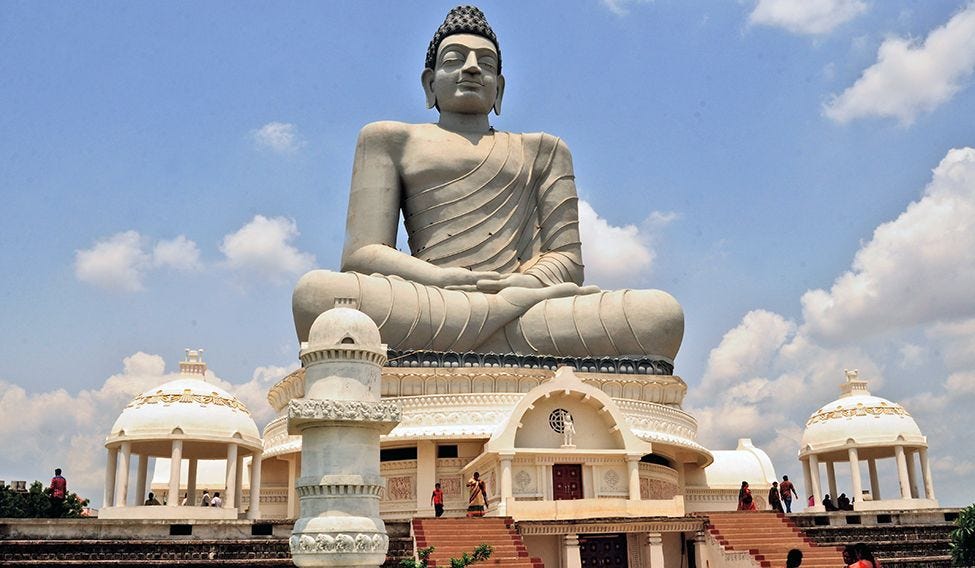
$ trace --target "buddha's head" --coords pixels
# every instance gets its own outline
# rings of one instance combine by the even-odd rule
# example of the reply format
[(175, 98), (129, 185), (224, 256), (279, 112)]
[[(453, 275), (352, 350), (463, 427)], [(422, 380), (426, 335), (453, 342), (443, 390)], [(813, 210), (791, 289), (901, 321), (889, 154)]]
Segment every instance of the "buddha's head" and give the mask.
[(496, 36), (479, 9), (472, 6), (458, 6), (450, 11), (431, 41), (427, 51), (425, 68), (421, 75), (421, 80), (426, 96), (427, 109), (435, 107), (442, 112), (453, 112), (463, 114), (487, 114), (493, 109), (496, 114), (500, 114), (505, 79), (501, 74), (501, 56)]

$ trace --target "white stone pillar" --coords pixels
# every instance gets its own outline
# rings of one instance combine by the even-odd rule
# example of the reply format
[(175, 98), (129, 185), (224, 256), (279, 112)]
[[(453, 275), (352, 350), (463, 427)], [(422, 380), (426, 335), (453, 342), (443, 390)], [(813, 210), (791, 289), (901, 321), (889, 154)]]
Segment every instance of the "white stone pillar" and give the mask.
[(837, 499), (838, 495), (837, 490), (837, 486), (834, 462), (832, 461), (827, 461), (826, 465), (828, 484), (831, 501), (835, 508), (838, 504)]
[(141, 505), (147, 497), (146, 490), (148, 470), (148, 455), (144, 454), (138, 454), (136, 488), (137, 499), (136, 504)]
[(822, 497), (820, 482), (820, 473), (818, 459), (815, 454), (810, 454), (808, 461), (812, 484), (812, 491), (814, 507), (819, 504)]
[(501, 476), (500, 485), (501, 505), (500, 503), (501, 511), (498, 512), (503, 516), (507, 514), (507, 509), (510, 502), (514, 500), (513, 495), (512, 470), (513, 452), (500, 453)]
[(880, 488), (878, 472), (876, 464), (876, 459), (868, 459), (868, 466), (871, 488), (871, 498), (876, 501), (881, 499), (880, 492)]
[(431, 509), (430, 498), (436, 482), (436, 443), (431, 440), (418, 440), (417, 445), (416, 474), (416, 516), (426, 516)]
[(297, 456), (293, 455), (286, 460), (288, 464), (288, 482), (287, 505), (287, 515), (289, 519), (294, 519), (298, 518), (299, 509), (298, 506), (298, 500), (296, 491), (297, 469)]
[(912, 498), (919, 498), (919, 493), (917, 483), (915, 451), (912, 449), (907, 449), (905, 453), (907, 464), (908, 477), (910, 490)]
[(910, 485), (908, 477), (908, 471), (904, 447), (899, 445), (895, 447), (895, 455), (897, 466), (901, 495), (901, 499), (911, 499)]
[(237, 490), (237, 486), (238, 446), (234, 443), (229, 443), (227, 450), (226, 475), (226, 488), (223, 500), (223, 507), (228, 508), (234, 508), (235, 498)]
[(800, 509), (808, 507), (807, 500), (809, 495), (815, 495), (812, 483), (812, 476), (809, 464), (809, 460), (801, 460), (802, 466), (805, 492), (798, 497), (801, 501), (802, 505)]
[(629, 488), (629, 499), (635, 501), (641, 500), (639, 469), (640, 457), (638, 456), (627, 456), (626, 458), (628, 470)]
[(256, 520), (261, 518), (260, 510), (262, 455), (261, 453), (255, 453), (252, 458), (250, 480), (250, 500), (247, 518), (249, 519)]
[(103, 507), (110, 507), (114, 506), (114, 500), (115, 496), (118, 455), (119, 452), (117, 448), (109, 448), (107, 451), (107, 457), (105, 473), (105, 482), (103, 498)]
[(178, 506), (180, 501), (179, 492), (180, 486), (183, 441), (179, 439), (172, 440), (169, 485), (167, 503), (168, 506)]
[(242, 510), (242, 503), (244, 487), (243, 484), (243, 473), (244, 469), (243, 462), (244, 455), (238, 451), (237, 463), (236, 468), (235, 485), (236, 491), (234, 497), (233, 507), (239, 510), (238, 512)]
[(647, 534), (647, 540), (649, 551), (649, 564), (650, 568), (664, 568), (664, 554), (662, 534), (652, 532)]
[(936, 500), (933, 484), (931, 469), (926, 448), (919, 448), (919, 456), (921, 463), (921, 470), (925, 494), (925, 499)]
[(119, 455), (117, 472), (117, 478), (114, 503), (118, 507), (123, 507), (127, 505), (127, 500), (131, 447), (131, 443), (126, 441), (122, 443), (119, 449)]
[(577, 534), (568, 534), (563, 537), (563, 566), (560, 568), (582, 568), (581, 554), (579, 542)]
[(197, 481), (198, 463), (198, 459), (194, 458), (188, 459), (187, 497), (187, 506), (195, 506), (197, 502), (196, 499)]
[(851, 447), (848, 451), (852, 483), (853, 499), (854, 503), (859, 503), (863, 500), (862, 486), (857, 448)]

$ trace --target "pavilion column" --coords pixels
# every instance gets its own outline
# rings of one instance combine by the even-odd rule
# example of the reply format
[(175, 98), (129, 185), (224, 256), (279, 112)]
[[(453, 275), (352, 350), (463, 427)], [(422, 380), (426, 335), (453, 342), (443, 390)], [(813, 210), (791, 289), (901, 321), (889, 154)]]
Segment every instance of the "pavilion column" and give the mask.
[(838, 498), (837, 490), (837, 486), (835, 470), (835, 466), (833, 461), (827, 461), (826, 464), (828, 484), (831, 502), (833, 503), (834, 507), (838, 505), (837, 496)]
[(188, 461), (187, 495), (187, 505), (192, 506), (196, 505), (196, 498), (198, 463), (198, 458), (190, 458)]
[(119, 451), (119, 455), (117, 471), (117, 480), (115, 490), (115, 506), (120, 507), (126, 506), (127, 502), (128, 480), (130, 463), (131, 443), (126, 441), (121, 444)]
[(629, 486), (629, 500), (634, 501), (639, 501), (641, 498), (639, 470), (640, 457), (638, 456), (627, 456), (626, 458), (628, 470)]
[(862, 499), (863, 495), (862, 490), (862, 485), (860, 473), (860, 468), (857, 448), (851, 447), (848, 451), (852, 483), (853, 501), (858, 504)]
[(581, 553), (577, 534), (568, 534), (563, 536), (563, 563), (561, 568), (582, 568)]
[(910, 484), (908, 477), (908, 471), (904, 448), (900, 445), (895, 446), (895, 455), (897, 466), (901, 495), (901, 499), (911, 499)]
[(805, 491), (804, 496), (800, 496), (804, 509), (807, 505), (806, 498), (810, 495), (815, 495), (812, 483), (812, 476), (809, 464), (809, 459), (805, 460), (801, 460), (804, 482)]
[(872, 500), (881, 500), (879, 478), (875, 459), (868, 459), (868, 466), (871, 488), (871, 494)]
[(815, 454), (810, 454), (808, 461), (812, 485), (812, 493), (814, 506), (818, 505), (821, 493), (820, 478), (820, 473), (818, 459)]
[(934, 500), (936, 499), (934, 490), (930, 464), (928, 457), (926, 448), (921, 448), (918, 450), (921, 464), (921, 471), (925, 494), (926, 499)]
[(261, 518), (260, 510), (261, 488), (262, 453), (255, 453), (252, 457), (250, 479), (250, 500), (247, 518), (256, 520)]
[(114, 501), (115, 493), (118, 456), (119, 452), (117, 448), (109, 448), (107, 451), (107, 458), (105, 472), (105, 482), (103, 498), (103, 507), (110, 507), (114, 506)]
[(180, 485), (181, 470), (183, 441), (175, 438), (172, 442), (170, 468), (169, 491), (167, 502), (167, 506), (178, 506), (180, 501), (179, 491)]
[(297, 456), (294, 455), (286, 460), (288, 464), (288, 482), (287, 505), (287, 515), (289, 519), (294, 519), (298, 518), (298, 501), (296, 493), (297, 467)]
[(917, 482), (915, 451), (912, 449), (905, 451), (908, 470), (908, 477), (910, 490), (912, 498), (918, 498), (919, 494)]
[(416, 475), (416, 514), (420, 515), (422, 511), (430, 511), (430, 498), (436, 482), (436, 443), (431, 440), (419, 440), (417, 444)]
[(664, 568), (664, 554), (662, 533), (651, 532), (647, 534), (647, 542), (649, 550), (649, 564), (650, 568)]
[(227, 450), (225, 493), (223, 504), (223, 508), (231, 508), (235, 506), (235, 497), (237, 489), (236, 483), (237, 479), (238, 451), (238, 446), (234, 443), (229, 443)]
[(233, 507), (238, 509), (239, 512), (242, 508), (242, 501), (244, 488), (242, 483), (243, 479), (243, 455), (238, 451), (236, 470), (235, 485), (236, 491), (235, 491)]
[(139, 454), (138, 457), (137, 468), (136, 491), (137, 496), (136, 501), (136, 505), (141, 505), (147, 497), (146, 490), (148, 471), (148, 460), (149, 456), (145, 454)]

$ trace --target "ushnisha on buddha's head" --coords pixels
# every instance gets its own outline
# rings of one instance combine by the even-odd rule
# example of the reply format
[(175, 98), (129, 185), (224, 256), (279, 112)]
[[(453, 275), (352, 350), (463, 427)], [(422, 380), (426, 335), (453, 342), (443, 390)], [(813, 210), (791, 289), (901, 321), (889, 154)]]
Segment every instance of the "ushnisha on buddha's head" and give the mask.
[(426, 54), (425, 68), (421, 75), (421, 81), (425, 92), (427, 108), (435, 107), (442, 113), (473, 114), (487, 114), (493, 109), (496, 114), (500, 114), (504, 87), (504, 78), (501, 74), (501, 55), (496, 36), (481, 10), (473, 6), (458, 6), (450, 11), (431, 41)]

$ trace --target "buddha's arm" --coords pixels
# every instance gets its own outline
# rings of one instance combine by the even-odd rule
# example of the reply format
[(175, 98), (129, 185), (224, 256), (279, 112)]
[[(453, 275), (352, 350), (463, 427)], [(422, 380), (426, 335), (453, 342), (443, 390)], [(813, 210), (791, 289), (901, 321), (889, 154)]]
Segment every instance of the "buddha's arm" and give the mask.
[(343, 252), (341, 270), (368, 274), (377, 273), (389, 276), (396, 276), (425, 285), (438, 286), (473, 284), (480, 279), (498, 279), (496, 272), (475, 272), (460, 268), (441, 268), (395, 249), (402, 188), (397, 163), (408, 134), (407, 125), (393, 122), (377, 122), (366, 125), (360, 133), (356, 148), (348, 210), (345, 245)]
[(541, 246), (541, 253), (524, 263), (518, 271), (536, 278), (545, 286), (567, 282), (583, 285), (583, 268), (581, 254), (581, 242), (579, 234), (578, 199), (575, 187), (571, 154), (565, 143), (558, 139), (549, 170), (539, 187), (539, 219)]

